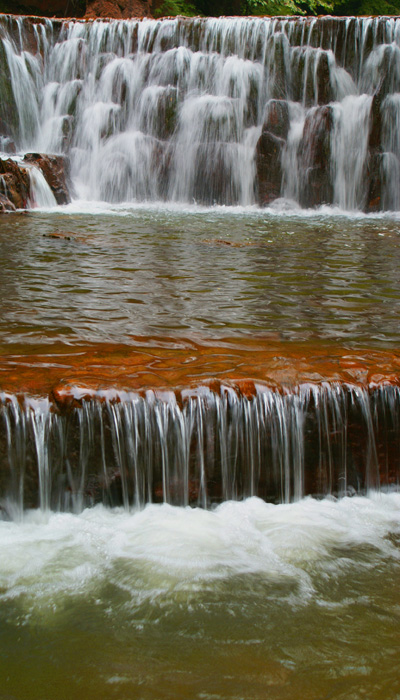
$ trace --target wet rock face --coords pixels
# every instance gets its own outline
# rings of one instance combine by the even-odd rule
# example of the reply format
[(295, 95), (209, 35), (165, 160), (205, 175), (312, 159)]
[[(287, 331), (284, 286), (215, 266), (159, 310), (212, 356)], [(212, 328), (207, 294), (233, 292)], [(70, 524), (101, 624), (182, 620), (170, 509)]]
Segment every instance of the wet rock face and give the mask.
[(287, 139), (290, 123), (288, 101), (272, 99), (267, 103), (262, 133), (256, 147), (256, 158), (258, 201), (261, 206), (265, 206), (274, 200), (280, 197), (283, 171), (282, 170), (282, 155)]
[[(0, 212), (4, 213), (18, 209), (27, 209), (30, 205), (33, 195), (29, 173), (29, 169), (11, 159), (0, 159)], [(32, 165), (39, 168), (52, 191), (58, 204), (68, 204), (71, 200), (71, 186), (69, 172), (69, 161), (65, 156), (34, 153), (25, 154), (24, 161), (28, 166)]]
[(333, 111), (331, 106), (323, 106), (309, 113), (305, 122), (301, 147), (302, 170), (304, 174), (304, 180), (302, 184), (301, 199), (300, 203), (304, 206), (314, 207), (324, 204), (331, 204), (333, 200), (333, 187), (331, 169), (331, 145), (333, 126)]
[(71, 185), (69, 169), (69, 161), (67, 157), (60, 155), (49, 155), (37, 153), (29, 153), (24, 156), (24, 161), (37, 167), (41, 170), (45, 178), (53, 193), (58, 205), (68, 204), (71, 200), (70, 192), (71, 190)]
[(24, 209), (28, 206), (31, 193), (29, 175), (27, 169), (19, 167), (17, 163), (10, 159), (0, 159), (0, 212), (13, 211), (16, 209)]
[(365, 208), (367, 212), (374, 212), (381, 210), (382, 190), (382, 178), (381, 171), (382, 149), (381, 145), (382, 131), (382, 105), (385, 95), (383, 87), (383, 82), (382, 80), (373, 97), (370, 114), (370, 128), (368, 148), (367, 176), (368, 180), (368, 186), (366, 206)]

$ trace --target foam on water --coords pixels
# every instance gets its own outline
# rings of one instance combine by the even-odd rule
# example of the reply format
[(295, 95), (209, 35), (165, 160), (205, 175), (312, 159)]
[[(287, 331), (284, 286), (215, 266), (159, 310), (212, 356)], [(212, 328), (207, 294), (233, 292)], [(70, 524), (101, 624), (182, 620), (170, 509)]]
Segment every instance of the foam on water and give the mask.
[(160, 595), (175, 601), (235, 577), (256, 577), (278, 598), (288, 594), (280, 592), (280, 586), (290, 585), (288, 602), (297, 606), (311, 600), (324, 604), (323, 596), (316, 592), (316, 580), (323, 577), (327, 583), (353, 570), (370, 569), (380, 561), (400, 562), (400, 553), (395, 541), (400, 535), (400, 493), (392, 492), (352, 498), (316, 500), (307, 498), (291, 505), (270, 505), (254, 497), (242, 502), (226, 502), (212, 510), (155, 505), (150, 505), (139, 511), (112, 510), (99, 506), (86, 510), (79, 515), (34, 511), (27, 512), (20, 522), (0, 521), (0, 600), (16, 599), (31, 609), (44, 604), (55, 605), (67, 596), (99, 595), (102, 585), (112, 585), (128, 596), (130, 607), (138, 607), (144, 601), (157, 603)]
[(371, 220), (394, 221), (400, 220), (400, 211), (387, 211), (366, 213), (359, 210), (348, 210), (335, 206), (324, 205), (316, 208), (300, 208), (295, 201), (280, 198), (267, 207), (261, 208), (255, 205), (247, 206), (232, 206), (220, 205), (206, 206), (194, 203), (190, 204), (185, 203), (156, 201), (152, 202), (128, 202), (113, 204), (103, 201), (91, 201), (79, 199), (74, 199), (69, 205), (49, 206), (37, 206), (32, 213), (50, 213), (56, 215), (63, 215), (113, 216), (128, 217), (135, 214), (151, 212), (172, 215), (188, 215), (188, 216), (213, 214), (217, 216), (258, 218), (269, 219), (287, 218), (298, 219), (339, 219), (367, 221)]

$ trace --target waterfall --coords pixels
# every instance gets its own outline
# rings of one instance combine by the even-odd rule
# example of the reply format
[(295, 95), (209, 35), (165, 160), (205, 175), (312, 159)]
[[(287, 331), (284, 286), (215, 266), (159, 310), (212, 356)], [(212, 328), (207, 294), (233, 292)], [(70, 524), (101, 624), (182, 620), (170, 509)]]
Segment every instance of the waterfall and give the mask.
[(400, 153), (398, 136), (400, 116), (400, 18), (242, 18), (97, 21), (91, 22), (3, 17), (0, 22), (1, 105), (0, 138), (13, 138), (18, 150), (69, 154), (75, 190), (79, 198), (112, 202), (153, 201), (161, 200), (205, 204), (268, 204), (275, 199), (287, 198), (306, 208), (330, 203), (347, 210), (398, 210), (400, 206)]
[(139, 506), (162, 501), (177, 505), (197, 504), (203, 506), (223, 500), (240, 499), (256, 495), (273, 502), (290, 502), (306, 495), (346, 495), (398, 482), (398, 473), (400, 389), (384, 385), (373, 390), (352, 386), (325, 383), (321, 385), (305, 384), (283, 392), (259, 385), (254, 396), (247, 397), (224, 385), (219, 394), (206, 387), (176, 393), (147, 391), (145, 395), (114, 391), (92, 394), (76, 389), (69, 398), (69, 407), (59, 406), (48, 399), (18, 399), (11, 395), (2, 395), (0, 407), (1, 420), (0, 438), (7, 446), (2, 457), (1, 501), (4, 508), (15, 512), (29, 506), (77, 511), (96, 502)]
[(40, 169), (32, 165), (28, 170), (30, 178), (32, 197), (31, 206), (46, 207), (55, 207), (57, 203), (52, 191), (47, 182)]

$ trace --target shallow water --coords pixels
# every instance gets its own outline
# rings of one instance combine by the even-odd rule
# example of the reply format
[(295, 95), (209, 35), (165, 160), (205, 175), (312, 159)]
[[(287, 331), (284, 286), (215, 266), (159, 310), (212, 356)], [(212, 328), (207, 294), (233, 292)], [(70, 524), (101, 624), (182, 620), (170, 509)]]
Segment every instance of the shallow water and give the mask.
[(399, 315), (400, 307), (400, 220), (394, 216), (348, 217), (339, 214), (292, 212), (291, 216), (274, 211), (217, 208), (209, 210), (147, 207), (103, 209), (93, 204), (93, 214), (78, 213), (80, 203), (52, 212), (35, 212), (7, 217), (0, 221), (0, 254), (3, 266), (0, 281), (0, 343), (108, 341), (129, 343), (132, 336), (149, 335), (213, 337), (262, 335), (278, 341), (335, 341), (353, 346), (396, 347), (400, 339)]
[(274, 506), (253, 498), (241, 503), (227, 502), (210, 511), (151, 505), (136, 513), (95, 507), (79, 515), (30, 512), (19, 522), (0, 522), (0, 642), (1, 648), (0, 677), (2, 697), (13, 698), (230, 698), (316, 698), (394, 700), (400, 693), (399, 663), (400, 639), (398, 630), (400, 615), (396, 583), (400, 564), (400, 495), (394, 493), (321, 501), (306, 499), (295, 504)]

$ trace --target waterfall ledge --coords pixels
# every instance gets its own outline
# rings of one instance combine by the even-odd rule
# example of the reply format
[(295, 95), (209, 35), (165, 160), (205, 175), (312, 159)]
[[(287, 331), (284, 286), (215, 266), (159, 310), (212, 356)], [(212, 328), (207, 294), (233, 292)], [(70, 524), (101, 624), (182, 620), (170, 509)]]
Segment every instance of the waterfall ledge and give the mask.
[(207, 506), (215, 502), (257, 495), (270, 502), (288, 502), (305, 496), (348, 495), (374, 488), (398, 486), (400, 473), (400, 355), (388, 352), (352, 353), (315, 348), (313, 353), (266, 344), (224, 342), (220, 346), (168, 339), (155, 348), (150, 339), (141, 339), (141, 347), (118, 346), (111, 355), (106, 346), (79, 348), (62, 353), (27, 355), (1, 355), (2, 385), (9, 388), (1, 394), (0, 463), (0, 491), (4, 506), (79, 509), (101, 501), (111, 505), (142, 506), (149, 502), (165, 501), (174, 504)]

